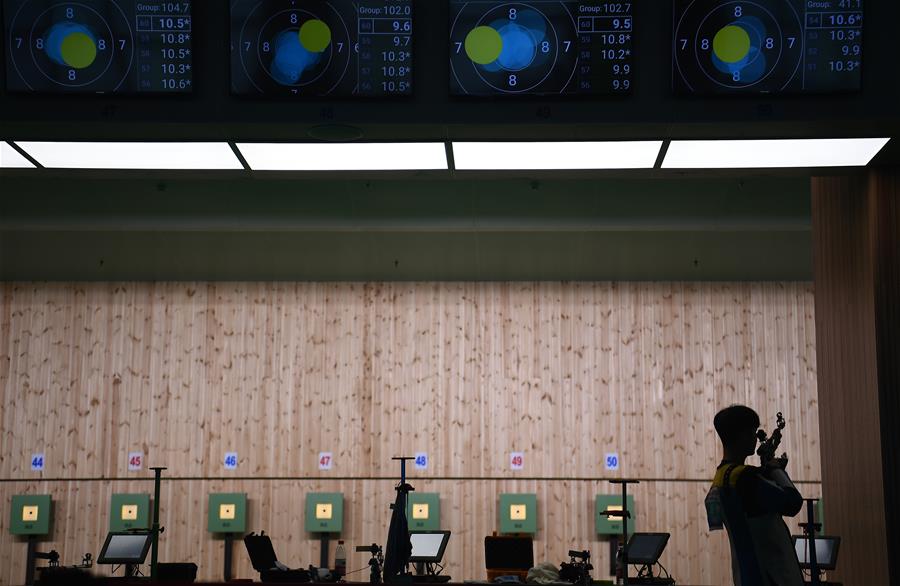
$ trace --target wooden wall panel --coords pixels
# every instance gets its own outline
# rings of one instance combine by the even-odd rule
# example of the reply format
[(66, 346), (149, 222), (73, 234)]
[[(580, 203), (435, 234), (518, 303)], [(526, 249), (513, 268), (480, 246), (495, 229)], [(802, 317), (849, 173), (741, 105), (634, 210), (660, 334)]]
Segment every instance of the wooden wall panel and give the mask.
[[(542, 522), (536, 550), (539, 559), (562, 560), (568, 547), (591, 545), (598, 569), (607, 567), (607, 551), (592, 533), (592, 496), (610, 491), (602, 455), (615, 450), (623, 459), (619, 474), (645, 480), (637, 489), (640, 529), (672, 531), (666, 564), (682, 583), (726, 583), (729, 569), (725, 537), (707, 533), (701, 505), (709, 477), (721, 454), (710, 422), (717, 409), (738, 401), (757, 407), (768, 428), (780, 409), (788, 420), (785, 444), (793, 474), (815, 496), (820, 475), (813, 294), (808, 283), (131, 283), (55, 284), (7, 283), (0, 286), (0, 392), (3, 398), (0, 491), (6, 504), (14, 493), (49, 490), (61, 501), (54, 545), (70, 560), (103, 542), (109, 494), (137, 487), (150, 492), (145, 472), (127, 472), (128, 451), (144, 451), (148, 464), (169, 466), (164, 506), (168, 519), (164, 559), (197, 559), (204, 579), (219, 575), (222, 548), (205, 533), (206, 493), (217, 490), (246, 491), (252, 500), (251, 527), (272, 533), (280, 556), (296, 566), (318, 560), (317, 543), (302, 532), (303, 496), (309, 490), (341, 490), (349, 500), (346, 537), (353, 545), (383, 539), (396, 468), (390, 456), (427, 451), (431, 468), (416, 474), (416, 489), (442, 492), (445, 526), (454, 531), (447, 571), (462, 579), (483, 574), (482, 539), (496, 527), (496, 493), (517, 490), (538, 492)], [(25, 548), (7, 536), (8, 504), (0, 523), (0, 584), (17, 583)], [(45, 473), (31, 473), (27, 462), (34, 451), (47, 452)], [(316, 466), (319, 451), (334, 452), (335, 469), (322, 473)], [(226, 451), (239, 451), (239, 470), (226, 473), (221, 462)], [(525, 452), (525, 471), (509, 472), (510, 451)], [(241, 552), (237, 576), (249, 576), (249, 565)]]

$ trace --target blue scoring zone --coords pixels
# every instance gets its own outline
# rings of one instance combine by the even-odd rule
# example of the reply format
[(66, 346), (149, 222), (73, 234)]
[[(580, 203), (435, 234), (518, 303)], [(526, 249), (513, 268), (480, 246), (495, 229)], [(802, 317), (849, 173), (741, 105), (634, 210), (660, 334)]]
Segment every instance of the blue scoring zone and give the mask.
[(316, 65), (322, 57), (323, 53), (311, 52), (302, 46), (298, 32), (288, 30), (279, 34), (273, 42), (274, 55), (271, 67), (271, 75), (279, 83), (286, 85), (295, 85), (306, 70)]
[(550, 45), (547, 35), (547, 26), (544, 18), (534, 10), (525, 9), (518, 12), (515, 19), (504, 18), (493, 21), (489, 25), (498, 32), (502, 40), (502, 49), (500, 54), (494, 62), (482, 66), (486, 71), (495, 72), (502, 70), (509, 71), (520, 71), (534, 65), (540, 65), (546, 62), (550, 53)]

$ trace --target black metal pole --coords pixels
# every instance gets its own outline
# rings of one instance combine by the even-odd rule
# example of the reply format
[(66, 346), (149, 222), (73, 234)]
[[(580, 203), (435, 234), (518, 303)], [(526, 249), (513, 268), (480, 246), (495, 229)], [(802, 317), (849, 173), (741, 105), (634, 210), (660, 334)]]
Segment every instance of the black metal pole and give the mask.
[(808, 555), (811, 574), (811, 586), (817, 586), (821, 585), (815, 540), (816, 530), (814, 504), (817, 499), (805, 499), (807, 503), (807, 512), (808, 522), (806, 530), (809, 556)]
[(162, 471), (168, 469), (164, 467), (151, 467), (150, 470), (153, 470), (155, 475), (154, 482), (154, 496), (153, 517), (151, 531), (151, 581), (157, 581), (158, 577), (158, 543), (160, 531), (159, 516), (161, 485), (161, 475)]
[(623, 542), (622, 555), (623, 585), (628, 586), (628, 526), (627, 524), (630, 517), (630, 514), (627, 508), (627, 482), (622, 482), (622, 500), (623, 522), (623, 532), (622, 536)]
[(224, 542), (224, 570), (223, 574), (225, 583), (231, 581), (232, 577), (233, 534), (226, 532)]
[(329, 553), (330, 533), (323, 533), (320, 537), (321, 548), (320, 559), (320, 568), (329, 568)]
[(35, 537), (30, 535), (27, 539), (27, 554), (26, 575), (25, 582), (26, 586), (31, 586), (34, 584), (35, 564), (35, 560), (36, 542)]
[(623, 584), (628, 586), (628, 530), (627, 525), (628, 521), (631, 517), (631, 514), (627, 507), (627, 485), (632, 483), (637, 484), (640, 482), (636, 480), (618, 479), (616, 480), (610, 480), (610, 484), (622, 484), (622, 519), (623, 523), (622, 536), (623, 541), (622, 546), (622, 558)]

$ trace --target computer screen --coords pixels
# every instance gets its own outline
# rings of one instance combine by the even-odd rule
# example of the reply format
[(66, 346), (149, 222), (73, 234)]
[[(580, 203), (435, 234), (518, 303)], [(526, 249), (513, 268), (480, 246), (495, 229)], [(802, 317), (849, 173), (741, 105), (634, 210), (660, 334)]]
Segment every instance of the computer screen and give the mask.
[(667, 533), (636, 533), (630, 538), (627, 549), (628, 553), (628, 562), (631, 564), (652, 565), (656, 563), (665, 548), (670, 535)]
[(189, 93), (192, 89), (192, 1), (128, 0), (3, 0), (6, 53), (6, 88), (13, 92), (56, 93), (60, 94), (83, 93), (133, 94), (138, 93)]
[(231, 26), (231, 90), (234, 95), (265, 97), (367, 96), (378, 97), (411, 95), (413, 76), (413, 19), (412, 0), (305, 0), (301, 2), (286, 0), (232, 0), (230, 12)]
[(629, 94), (632, 87), (634, 19), (631, 2), (608, 2), (604, 0), (531, 0), (527, 2), (509, 2), (505, 0), (450, 0), (450, 78), (451, 94), (459, 96), (491, 96), (577, 94), (591, 95)]
[[(834, 570), (836, 566), (836, 562), (840, 539), (836, 537), (832, 537), (821, 536), (815, 538), (815, 548), (817, 564), (821, 570)], [(802, 568), (807, 569), (810, 567), (809, 553), (809, 539), (804, 536), (794, 536), (794, 545), (796, 554)]]
[(108, 534), (97, 561), (98, 564), (143, 564), (150, 546), (150, 532), (112, 532)]
[(863, 46), (863, 0), (755, 0), (751, 2), (706, 0), (674, 0), (673, 78), (676, 94), (833, 93), (860, 90)]
[(438, 563), (442, 560), (450, 535), (450, 531), (410, 531), (410, 537), (412, 548), (410, 562), (425, 562)]

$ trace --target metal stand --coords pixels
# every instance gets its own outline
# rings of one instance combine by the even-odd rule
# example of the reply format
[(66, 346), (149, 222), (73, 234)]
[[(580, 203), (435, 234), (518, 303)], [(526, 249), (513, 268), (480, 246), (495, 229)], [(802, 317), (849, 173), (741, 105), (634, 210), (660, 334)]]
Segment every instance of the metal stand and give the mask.
[(159, 536), (164, 530), (164, 528), (160, 528), (159, 521), (160, 491), (161, 493), (161, 477), (162, 471), (168, 469), (165, 467), (151, 467), (150, 470), (154, 471), (155, 476), (154, 481), (154, 498), (153, 515), (151, 531), (151, 562), (150, 577), (151, 581), (158, 581), (158, 542)]
[(34, 536), (28, 536), (27, 541), (27, 552), (26, 573), (25, 586), (31, 586), (34, 584), (35, 562), (36, 542)]
[(330, 533), (322, 533), (320, 536), (321, 549), (320, 556), (320, 568), (329, 568), (329, 555), (330, 541), (331, 537)]
[(818, 564), (815, 540), (816, 532), (821, 529), (821, 524), (815, 522), (815, 504), (818, 499), (811, 499), (804, 499), (807, 506), (807, 522), (799, 524), (807, 538), (808, 555), (811, 577), (810, 585), (815, 586), (819, 586), (822, 584), (821, 579), (821, 571)]
[(401, 474), (400, 483), (396, 486), (397, 496), (395, 503), (391, 505), (392, 513), (388, 536), (385, 547), (385, 561), (383, 571), (383, 579), (386, 584), (403, 585), (412, 584), (413, 578), (409, 571), (409, 530), (406, 512), (409, 492), (415, 489), (406, 482), (406, 462), (416, 458), (410, 457), (395, 457), (391, 459), (401, 462)]
[(381, 565), (383, 562), (382, 548), (374, 543), (370, 546), (356, 546), (356, 552), (367, 552), (371, 554), (371, 557), (368, 563), (370, 567), (370, 574), (369, 583), (374, 585), (381, 584)]
[(27, 545), (26, 586), (31, 586), (34, 584), (35, 564), (37, 559), (44, 559), (49, 560), (49, 567), (59, 567), (59, 553), (52, 549), (49, 553), (36, 552), (36, 540), (35, 536), (28, 536)]
[(623, 578), (623, 584), (627, 586), (628, 582), (628, 521), (631, 517), (631, 514), (627, 507), (627, 484), (638, 484), (639, 480), (618, 479), (608, 481), (612, 484), (622, 484), (622, 506), (621, 511), (616, 511), (606, 510), (599, 514), (609, 517), (618, 516), (622, 516), (622, 558), (621, 562)]
[(234, 536), (231, 532), (224, 535), (224, 565), (223, 580), (228, 583), (232, 578), (232, 565), (233, 543)]

